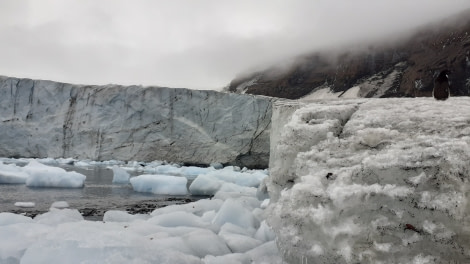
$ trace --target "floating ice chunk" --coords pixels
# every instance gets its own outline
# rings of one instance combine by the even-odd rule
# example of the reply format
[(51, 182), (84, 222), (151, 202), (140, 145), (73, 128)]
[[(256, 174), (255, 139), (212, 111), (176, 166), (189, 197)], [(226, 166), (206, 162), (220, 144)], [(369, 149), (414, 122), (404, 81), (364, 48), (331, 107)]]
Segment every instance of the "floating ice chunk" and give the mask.
[(16, 202), (14, 205), (18, 207), (28, 208), (32, 208), (35, 207), (35, 203), (33, 202)]
[(181, 177), (162, 175), (142, 175), (135, 177), (131, 178), (130, 181), (135, 191), (140, 192), (148, 192), (156, 194), (175, 195), (185, 195), (188, 193), (186, 185), (187, 185), (187, 180), (185, 177)]
[(129, 183), (129, 179), (130, 177), (129, 173), (125, 170), (116, 165), (115, 164), (112, 168), (113, 174), (113, 178), (112, 182), (115, 183)]
[(34, 219), (37, 223), (41, 224), (52, 225), (57, 225), (63, 223), (81, 221), (83, 220), (83, 218), (79, 211), (75, 209), (61, 209), (51, 208), (49, 212), (39, 215), (37, 215)]
[(86, 167), (91, 166), (90, 161), (85, 160), (82, 160), (74, 162), (74, 166), (81, 167)]
[(60, 164), (73, 165), (76, 160), (72, 158), (60, 158), (56, 160), (58, 161), (57, 162)]
[(145, 220), (149, 218), (149, 216), (147, 215), (140, 214), (132, 215), (124, 211), (112, 210), (110, 210), (104, 213), (103, 220), (105, 222), (130, 222), (138, 220)]
[(181, 170), (181, 176), (185, 176), (187, 178), (191, 180), (195, 179), (198, 175), (206, 174), (210, 172), (215, 170), (215, 169), (211, 167), (207, 168), (191, 166), (184, 166), (186, 167), (181, 167), (180, 172)]
[(164, 165), (159, 164), (153, 165), (155, 164), (149, 164), (141, 169), (147, 173), (164, 175), (179, 176), (183, 176), (191, 180), (202, 174), (206, 174), (211, 171), (214, 171), (215, 169), (211, 167), (206, 168), (202, 167), (190, 166), (184, 166), (182, 167), (178, 165), (172, 165), (168, 164)]
[(42, 164), (34, 160), (32, 160), (24, 167), (24, 171), (29, 175), (26, 181), (26, 185), (32, 187), (51, 187), (74, 188), (79, 188), (83, 187), (86, 176), (82, 174), (72, 171), (68, 172), (61, 168), (48, 166)]
[(4, 164), (1, 160), (0, 162), (0, 183), (15, 184), (23, 184), (25, 183), (28, 176), (28, 174), (20, 167), (19, 167), (14, 164)]
[(221, 226), (226, 223), (230, 223), (246, 228), (257, 228), (258, 223), (259, 224), (250, 211), (249, 211), (239, 202), (235, 200), (231, 199), (227, 199), (222, 206), (213, 220), (212, 223)]
[(196, 195), (214, 195), (222, 187), (224, 183), (232, 183), (240, 186), (251, 187), (258, 187), (263, 179), (267, 177), (265, 173), (257, 171), (253, 172), (241, 172), (233, 171), (233, 168), (227, 167), (223, 169), (211, 172), (206, 174), (200, 175), (194, 180), (189, 188), (191, 194)]
[(56, 208), (61, 209), (70, 207), (69, 206), (69, 204), (65, 201), (58, 201), (54, 202), (51, 206), (51, 208)]
[(22, 215), (6, 212), (2, 212), (4, 213), (0, 213), (0, 226), (4, 226), (9, 225), (21, 223), (31, 223), (34, 221), (29, 217), (27, 217)]

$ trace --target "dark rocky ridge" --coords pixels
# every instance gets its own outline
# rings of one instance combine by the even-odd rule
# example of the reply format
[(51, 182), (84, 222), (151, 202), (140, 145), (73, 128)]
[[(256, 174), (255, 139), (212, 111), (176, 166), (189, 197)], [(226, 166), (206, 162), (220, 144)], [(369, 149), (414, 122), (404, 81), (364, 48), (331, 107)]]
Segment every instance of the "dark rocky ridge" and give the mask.
[(466, 10), (460, 14), (446, 20), (421, 28), (404, 40), (385, 44), (366, 45), (361, 51), (343, 51), (335, 53), (318, 52), (303, 57), (287, 70), (278, 70), (280, 65), (233, 80), (227, 90), (233, 92), (241, 92), (293, 99), (297, 99), (310, 93), (320, 87), (328, 87), (334, 92), (343, 92), (354, 86), (360, 86), (360, 97), (398, 97), (431, 96), (434, 79), (442, 69), (448, 69), (452, 71), (450, 78), (451, 84), (451, 96), (469, 95), (470, 85), (470, 10)]

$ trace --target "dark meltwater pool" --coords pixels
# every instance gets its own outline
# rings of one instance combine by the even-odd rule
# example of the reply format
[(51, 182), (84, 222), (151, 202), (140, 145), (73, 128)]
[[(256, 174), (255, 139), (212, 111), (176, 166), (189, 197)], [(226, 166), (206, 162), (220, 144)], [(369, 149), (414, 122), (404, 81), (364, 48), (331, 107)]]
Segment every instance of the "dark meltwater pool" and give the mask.
[[(206, 197), (184, 196), (169, 196), (135, 192), (130, 184), (112, 184), (113, 174), (112, 170), (102, 166), (96, 166), (83, 168), (69, 165), (62, 165), (61, 167), (68, 171), (75, 171), (87, 176), (84, 188), (38, 188), (28, 187), (24, 184), (0, 184), (0, 212), (12, 212), (25, 214), (31, 216), (48, 211), (52, 203), (58, 201), (65, 201), (69, 204), (69, 208), (78, 209), (87, 220), (101, 220), (104, 213), (109, 210), (120, 210), (127, 211), (131, 213), (147, 213), (156, 208), (172, 204), (181, 204), (200, 199)], [(34, 202), (36, 207), (30, 208), (18, 207), (14, 205), (17, 202)], [(144, 174), (141, 172), (128, 172), (133, 176)]]

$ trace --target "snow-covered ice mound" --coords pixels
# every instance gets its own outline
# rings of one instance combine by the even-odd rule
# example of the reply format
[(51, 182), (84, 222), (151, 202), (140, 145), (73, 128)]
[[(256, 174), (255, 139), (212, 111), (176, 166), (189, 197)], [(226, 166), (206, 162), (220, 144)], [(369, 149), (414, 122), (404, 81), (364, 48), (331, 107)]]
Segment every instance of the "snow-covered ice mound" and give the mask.
[(187, 180), (185, 177), (181, 177), (164, 175), (150, 175), (146, 174), (131, 178), (130, 182), (135, 191), (140, 192), (147, 192), (156, 194), (167, 195), (185, 195), (188, 193), (187, 188)]
[(466, 98), (452, 98), (444, 102), (439, 102), (429, 98), (401, 99), (391, 99), (357, 100), (318, 102), (298, 106), (279, 103), (274, 106), (270, 169), (271, 175), (267, 184), (272, 196), (268, 221), (277, 233), (280, 249), (288, 263), (470, 263), (470, 100)]

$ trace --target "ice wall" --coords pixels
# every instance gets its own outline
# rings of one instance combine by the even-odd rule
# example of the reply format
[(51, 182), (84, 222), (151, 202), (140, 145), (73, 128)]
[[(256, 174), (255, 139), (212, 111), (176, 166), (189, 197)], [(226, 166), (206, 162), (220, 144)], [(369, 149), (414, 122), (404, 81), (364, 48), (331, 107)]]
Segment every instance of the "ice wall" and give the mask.
[(367, 99), (308, 103), (296, 105), (292, 103), (276, 102), (273, 107), (273, 122), (270, 168), (270, 177), (267, 185), (272, 197), (269, 222), (276, 231), (280, 249), (287, 263), (470, 263), (470, 101), (466, 98), (452, 98), (444, 102), (439, 102), (430, 98), (400, 99)]
[(15, 157), (70, 157), (97, 160), (137, 160), (141, 161), (162, 160), (195, 164), (206, 164), (217, 162), (252, 167), (267, 167), (269, 158), (269, 134), (271, 119), (271, 99), (263, 97), (194, 90), (151, 87), (106, 85), (102, 86), (75, 85), (46, 81), (0, 77), (0, 156)]

